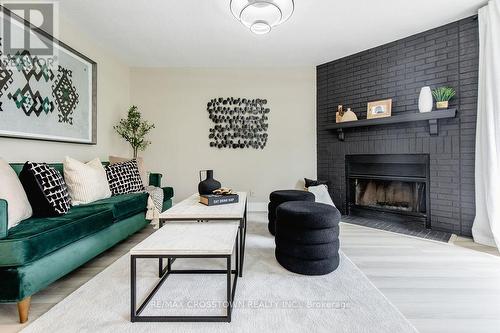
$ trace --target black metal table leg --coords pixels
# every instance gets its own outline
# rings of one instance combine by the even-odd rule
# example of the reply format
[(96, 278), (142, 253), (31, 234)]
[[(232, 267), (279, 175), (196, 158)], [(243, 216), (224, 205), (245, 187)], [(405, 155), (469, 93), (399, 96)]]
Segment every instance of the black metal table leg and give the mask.
[(239, 235), (236, 236), (235, 251), (235, 274), (238, 275), (239, 275), (240, 267), (240, 255), (239, 257), (240, 250), (239, 245), (240, 247), (239, 239)]
[(159, 259), (159, 269), (158, 274), (160, 278), (162, 277), (163, 273), (163, 259), (161, 256)]
[(239, 277), (242, 277), (243, 269), (243, 261), (244, 251), (243, 247), (244, 239), (243, 241), (244, 231), (244, 224), (243, 220), (240, 221), (239, 234), (239, 245), (240, 249), (239, 254), (240, 258), (239, 263), (240, 266), (238, 270), (239, 272)]
[(131, 322), (135, 322), (136, 316), (136, 260), (135, 256), (131, 256)]
[(240, 232), (240, 260), (239, 277), (242, 277), (243, 275), (244, 255), (246, 243), (246, 238), (247, 218), (247, 202), (245, 202), (245, 206), (243, 219), (240, 220), (240, 227), (241, 225)]
[(235, 295), (236, 291), (237, 282), (239, 275), (239, 271), (240, 267), (239, 262), (240, 257), (239, 256), (240, 249), (239, 244), (239, 235), (236, 236), (235, 253), (235, 264), (234, 277), (232, 289), (232, 296), (231, 301), (234, 302)]
[(227, 259), (227, 322), (231, 322), (232, 299), (231, 294), (232, 289), (231, 286), (231, 256), (228, 256)]

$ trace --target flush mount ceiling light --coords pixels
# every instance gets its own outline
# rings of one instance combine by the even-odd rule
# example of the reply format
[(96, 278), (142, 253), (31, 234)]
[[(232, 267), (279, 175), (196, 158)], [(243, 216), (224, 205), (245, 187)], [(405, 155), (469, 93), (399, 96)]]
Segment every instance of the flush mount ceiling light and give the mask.
[(288, 20), (294, 11), (294, 0), (230, 0), (230, 8), (232, 13), (240, 22), (251, 30), (254, 34), (265, 34), (270, 32), (272, 28)]

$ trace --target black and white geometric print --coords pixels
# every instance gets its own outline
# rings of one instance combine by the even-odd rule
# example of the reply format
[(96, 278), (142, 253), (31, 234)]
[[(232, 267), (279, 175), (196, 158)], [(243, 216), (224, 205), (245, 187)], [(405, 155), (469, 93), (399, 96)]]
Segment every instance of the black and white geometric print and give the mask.
[(60, 172), (44, 163), (38, 163), (28, 162), (29, 167), (41, 188), (49, 204), (58, 214), (62, 215), (68, 212), (71, 207), (71, 199), (65, 182)]
[(144, 191), (144, 187), (141, 179), (136, 160), (135, 159), (129, 161), (112, 164), (106, 166), (106, 173), (110, 189), (113, 196), (123, 194), (129, 193), (140, 192)]

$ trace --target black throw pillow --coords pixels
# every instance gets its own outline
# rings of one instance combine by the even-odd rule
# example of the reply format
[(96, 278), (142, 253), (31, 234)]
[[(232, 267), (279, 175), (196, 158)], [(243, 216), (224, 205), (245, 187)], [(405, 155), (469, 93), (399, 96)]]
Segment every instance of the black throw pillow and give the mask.
[(60, 216), (66, 214), (71, 207), (71, 199), (65, 182), (60, 172), (44, 163), (35, 163), (27, 161), (24, 165), (22, 170), (18, 176), (24, 188), (33, 210), (33, 217), (51, 217)]
[(311, 186), (326, 185), (328, 188), (329, 182), (330, 181), (324, 180), (314, 180), (306, 178), (304, 178), (305, 184), (305, 188), (309, 188)]
[(113, 196), (123, 194), (129, 193), (140, 192), (144, 190), (143, 183), (141, 179), (137, 164), (137, 162), (134, 158), (133, 160), (112, 164), (106, 166), (106, 173), (110, 189)]

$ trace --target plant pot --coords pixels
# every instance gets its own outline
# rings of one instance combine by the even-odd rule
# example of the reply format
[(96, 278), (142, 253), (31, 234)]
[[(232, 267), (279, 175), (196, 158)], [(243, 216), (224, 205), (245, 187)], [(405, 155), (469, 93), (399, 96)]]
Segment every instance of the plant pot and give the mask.
[[(200, 195), (205, 195), (212, 194), (214, 190), (221, 188), (221, 183), (213, 178), (213, 170), (203, 170), (201, 171), (200, 172), (200, 182), (198, 186), (198, 190)], [(201, 176), (203, 171), (206, 171), (206, 179), (202, 181), (201, 182), (202, 177)]]
[(439, 101), (441, 102), (436, 102), (436, 108), (439, 109), (448, 109), (449, 102), (447, 101)]

